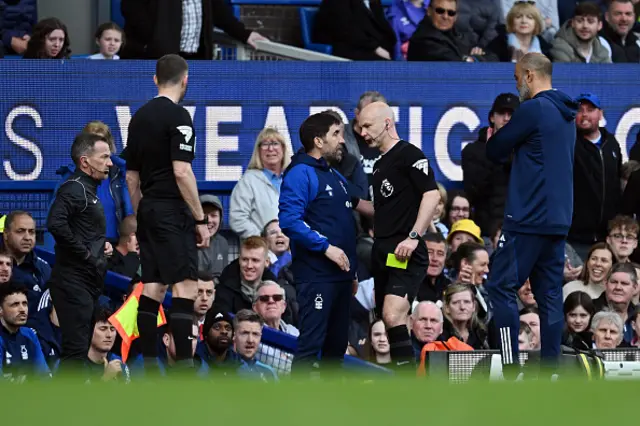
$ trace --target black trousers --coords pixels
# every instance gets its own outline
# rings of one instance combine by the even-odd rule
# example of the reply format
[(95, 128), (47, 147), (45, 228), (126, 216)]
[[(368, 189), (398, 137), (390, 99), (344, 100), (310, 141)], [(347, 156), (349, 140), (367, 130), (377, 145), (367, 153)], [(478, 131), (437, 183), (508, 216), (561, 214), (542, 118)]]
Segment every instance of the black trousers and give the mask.
[(81, 368), (87, 358), (88, 352), (93, 334), (94, 322), (94, 313), (98, 303), (99, 290), (85, 285), (68, 282), (56, 282), (51, 285), (50, 291), (53, 304), (58, 318), (62, 336), (62, 344), (61, 367), (65, 369), (74, 365)]

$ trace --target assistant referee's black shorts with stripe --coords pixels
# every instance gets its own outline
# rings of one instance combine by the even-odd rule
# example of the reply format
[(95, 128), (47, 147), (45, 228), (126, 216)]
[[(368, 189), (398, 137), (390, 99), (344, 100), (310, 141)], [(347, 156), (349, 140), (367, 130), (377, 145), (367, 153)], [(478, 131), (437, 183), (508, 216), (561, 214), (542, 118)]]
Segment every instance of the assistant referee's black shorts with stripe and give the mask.
[(197, 280), (198, 264), (198, 256), (195, 221), (191, 212), (186, 203), (180, 200), (167, 200), (149, 199), (143, 197), (140, 203), (137, 216), (137, 236), (140, 248), (141, 274), (143, 283), (159, 283), (167, 285), (172, 285), (185, 280)]

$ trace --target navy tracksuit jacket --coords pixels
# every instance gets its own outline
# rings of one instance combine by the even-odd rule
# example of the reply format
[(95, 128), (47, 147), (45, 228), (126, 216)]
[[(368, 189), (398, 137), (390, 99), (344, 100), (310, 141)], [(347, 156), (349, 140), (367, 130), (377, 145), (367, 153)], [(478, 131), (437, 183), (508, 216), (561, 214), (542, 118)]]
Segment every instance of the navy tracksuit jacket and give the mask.
[(28, 290), (28, 301), (29, 309), (28, 311), (30, 319), (38, 310), (38, 305), (43, 293), (47, 287), (47, 283), (51, 275), (51, 267), (46, 261), (37, 256), (33, 250), (27, 254), (23, 262), (19, 266), (14, 262), (12, 273), (12, 281), (25, 286)]
[(565, 241), (572, 221), (573, 199), (573, 171), (576, 130), (574, 121), (578, 105), (572, 98), (557, 90), (547, 90), (521, 104), (508, 123), (487, 141), (486, 152), (489, 159), (496, 162), (505, 162), (513, 155), (502, 233), (493, 260), (488, 282), (485, 286), (493, 306), (497, 342), (501, 342), (503, 363), (514, 364), (518, 362), (518, 344), (519, 318), (515, 294), (528, 277), (540, 311), (541, 357), (552, 364), (559, 358), (563, 324), (563, 310), (562, 289)]
[[(300, 335), (298, 339), (298, 348), (293, 364), (304, 361), (313, 363), (321, 352), (324, 359), (342, 359), (348, 343), (349, 309), (353, 282), (357, 268), (356, 243), (356, 226), (346, 179), (330, 167), (324, 159), (316, 159), (303, 152), (299, 152), (293, 156), (291, 165), (285, 171), (279, 199), (279, 223), (282, 230), (291, 240), (292, 261), (291, 270), (295, 278), (300, 317), (299, 321)], [(344, 272), (324, 254), (330, 244), (343, 250), (350, 260), (350, 272)]]
[(11, 333), (4, 327), (0, 325), (0, 381), (14, 381), (21, 382), (25, 380), (32, 380), (38, 378), (45, 379), (51, 377), (51, 373), (47, 364), (37, 337), (32, 329), (25, 327), (20, 327), (15, 334)]

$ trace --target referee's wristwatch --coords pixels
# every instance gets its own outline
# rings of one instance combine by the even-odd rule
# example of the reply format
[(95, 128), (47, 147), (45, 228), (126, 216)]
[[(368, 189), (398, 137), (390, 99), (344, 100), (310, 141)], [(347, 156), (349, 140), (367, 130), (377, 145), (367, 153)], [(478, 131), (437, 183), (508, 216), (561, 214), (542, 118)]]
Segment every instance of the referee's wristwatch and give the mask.
[(195, 220), (196, 225), (208, 225), (208, 216), (205, 214), (203, 219), (201, 220)]
[(409, 239), (416, 240), (418, 240), (420, 237), (417, 231), (413, 230), (409, 233)]

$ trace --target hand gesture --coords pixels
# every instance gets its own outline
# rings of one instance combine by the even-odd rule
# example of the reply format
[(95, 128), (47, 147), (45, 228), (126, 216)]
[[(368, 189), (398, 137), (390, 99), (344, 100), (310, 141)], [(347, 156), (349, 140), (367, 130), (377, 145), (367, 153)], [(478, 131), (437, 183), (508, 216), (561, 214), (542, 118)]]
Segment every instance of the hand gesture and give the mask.
[(196, 225), (196, 229), (197, 247), (200, 248), (205, 248), (209, 247), (211, 235), (210, 231), (207, 224), (200, 224)]
[(458, 281), (465, 284), (473, 284), (474, 282), (474, 278), (475, 278), (472, 267), (470, 265), (466, 265), (461, 267), (461, 269), (458, 274), (458, 278), (457, 281)]
[(574, 269), (568, 261), (565, 264), (563, 273), (564, 279), (567, 282), (577, 280), (583, 269), (583, 266), (580, 266)]
[(127, 242), (127, 252), (130, 253), (134, 252), (139, 255), (139, 246), (136, 235), (135, 234), (131, 234), (128, 241)]
[(112, 256), (113, 252), (113, 248), (110, 242), (106, 242), (104, 252), (105, 256), (109, 257)]
[(418, 239), (411, 239), (407, 238), (398, 244), (394, 252), (396, 258), (401, 262), (408, 260), (411, 256), (413, 252), (417, 247), (418, 243)]
[(470, 55), (476, 55), (481, 56), (485, 54), (484, 50), (482, 48), (478, 47), (475, 47), (471, 49)]
[(268, 39), (260, 34), (254, 31), (249, 36), (246, 43), (255, 49), (257, 49), (256, 41), (268, 41)]
[(104, 373), (102, 378), (105, 382), (113, 379), (117, 377), (118, 375), (122, 373), (122, 364), (120, 360), (113, 360), (107, 363), (106, 358), (105, 359), (105, 368)]
[(336, 246), (330, 245), (328, 249), (326, 250), (325, 255), (327, 257), (337, 265), (342, 270), (346, 272), (350, 271), (350, 263), (348, 258), (344, 251)]

